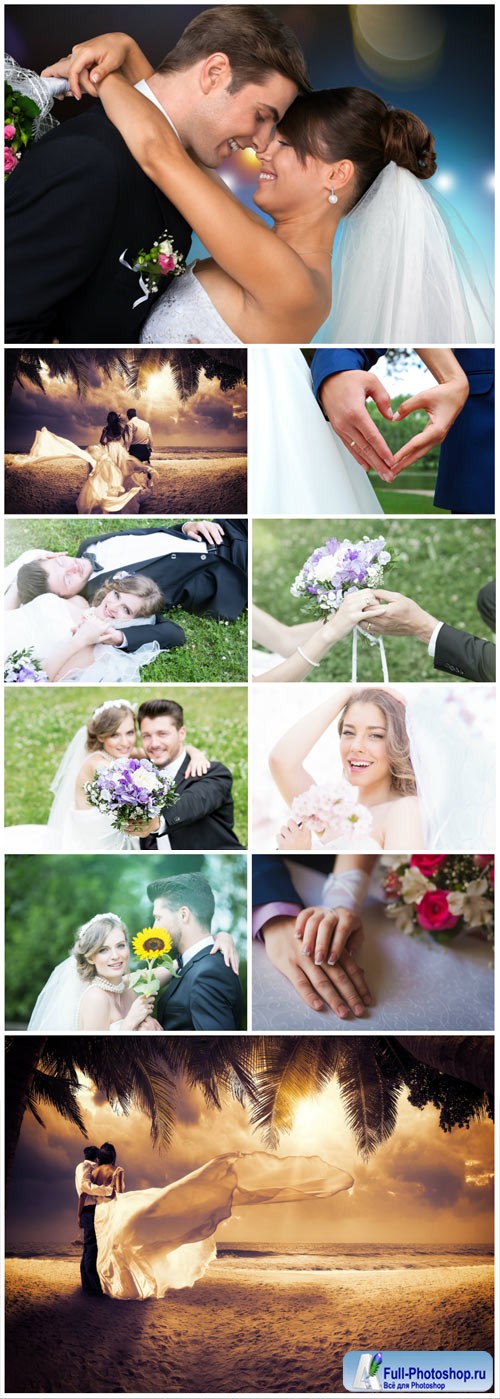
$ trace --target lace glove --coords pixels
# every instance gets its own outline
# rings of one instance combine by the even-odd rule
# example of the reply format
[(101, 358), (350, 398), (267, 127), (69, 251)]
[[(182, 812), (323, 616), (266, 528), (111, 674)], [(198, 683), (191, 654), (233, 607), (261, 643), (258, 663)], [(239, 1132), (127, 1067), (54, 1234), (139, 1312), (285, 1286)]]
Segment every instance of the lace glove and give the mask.
[(328, 908), (342, 907), (358, 913), (361, 908), (365, 898), (370, 880), (370, 875), (364, 871), (353, 869), (338, 874), (334, 871), (325, 882), (321, 898), (321, 905)]

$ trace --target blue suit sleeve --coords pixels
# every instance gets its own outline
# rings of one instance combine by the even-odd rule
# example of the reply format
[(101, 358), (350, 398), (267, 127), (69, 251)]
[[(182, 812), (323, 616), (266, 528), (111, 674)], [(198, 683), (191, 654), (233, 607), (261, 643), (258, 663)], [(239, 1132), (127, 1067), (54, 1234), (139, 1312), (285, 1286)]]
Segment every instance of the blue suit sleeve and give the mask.
[(371, 350), (364, 348), (353, 347), (349, 348), (340, 347), (331, 349), (327, 348), (321, 348), (316, 351), (312, 360), (311, 371), (315, 396), (318, 397), (321, 386), (325, 379), (334, 374), (350, 370), (361, 370), (370, 371), (384, 352), (384, 348)]

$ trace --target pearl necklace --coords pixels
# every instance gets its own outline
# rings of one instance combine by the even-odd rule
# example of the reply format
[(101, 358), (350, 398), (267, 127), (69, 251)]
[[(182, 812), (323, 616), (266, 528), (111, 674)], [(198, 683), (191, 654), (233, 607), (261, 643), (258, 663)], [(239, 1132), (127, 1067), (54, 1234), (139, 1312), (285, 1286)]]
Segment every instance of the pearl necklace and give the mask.
[(117, 994), (121, 994), (126, 988), (126, 983), (123, 979), (118, 983), (113, 983), (103, 977), (96, 975), (93, 979), (93, 985), (96, 985), (107, 991)]

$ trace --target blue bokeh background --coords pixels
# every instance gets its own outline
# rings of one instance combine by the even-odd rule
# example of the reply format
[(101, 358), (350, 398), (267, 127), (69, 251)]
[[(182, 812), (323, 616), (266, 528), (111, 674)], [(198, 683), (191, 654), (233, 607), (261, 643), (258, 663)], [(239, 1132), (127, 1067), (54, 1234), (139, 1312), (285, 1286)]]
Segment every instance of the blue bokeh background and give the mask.
[[(387, 102), (416, 111), (434, 133), (438, 159), (438, 172), (431, 183), (458, 209), (480, 247), (492, 279), (493, 269), (494, 5), (285, 5), (270, 6), (296, 33), (307, 57), (314, 88), (355, 84), (376, 90)], [(137, 38), (153, 65), (158, 63), (192, 17), (207, 6), (189, 5), (15, 5), (6, 7), (6, 47), (22, 65), (39, 69), (68, 51), (75, 42), (119, 27)], [(223, 173), (234, 192), (250, 205), (257, 167), (253, 155), (244, 152), (227, 162)], [(74, 112), (69, 102), (57, 108), (57, 116), (69, 118)], [(197, 256), (201, 248), (195, 239), (194, 251)]]

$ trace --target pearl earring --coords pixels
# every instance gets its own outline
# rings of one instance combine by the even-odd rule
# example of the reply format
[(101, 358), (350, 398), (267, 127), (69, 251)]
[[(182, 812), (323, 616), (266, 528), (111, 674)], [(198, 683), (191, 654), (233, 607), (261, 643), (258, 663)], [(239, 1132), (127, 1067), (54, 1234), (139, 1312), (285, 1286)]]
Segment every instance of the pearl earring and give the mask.
[(330, 193), (328, 199), (329, 204), (334, 205), (338, 202), (338, 197), (333, 187), (330, 187)]

